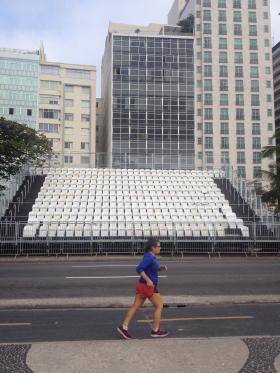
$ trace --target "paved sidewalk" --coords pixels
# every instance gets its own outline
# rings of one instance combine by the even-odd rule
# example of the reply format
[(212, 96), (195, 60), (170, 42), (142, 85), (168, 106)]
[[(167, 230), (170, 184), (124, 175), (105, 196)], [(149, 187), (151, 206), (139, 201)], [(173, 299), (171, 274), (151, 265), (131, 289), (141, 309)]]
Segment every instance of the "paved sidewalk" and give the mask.
[(7, 373), (15, 372), (28, 373), (93, 373), (97, 372), (108, 373), (138, 373), (139, 371), (147, 373), (239, 373), (267, 373), (280, 372), (280, 337), (251, 338), (227, 337), (229, 338), (185, 339), (168, 338), (161, 340), (148, 340), (75, 342), (43, 343), (37, 343), (30, 345), (0, 345), (0, 371)]

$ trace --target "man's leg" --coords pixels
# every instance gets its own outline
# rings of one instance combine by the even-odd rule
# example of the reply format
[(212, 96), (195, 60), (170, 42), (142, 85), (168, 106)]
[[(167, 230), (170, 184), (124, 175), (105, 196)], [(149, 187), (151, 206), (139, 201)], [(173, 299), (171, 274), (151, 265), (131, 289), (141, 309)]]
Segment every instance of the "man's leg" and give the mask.
[(161, 317), (161, 315), (163, 307), (163, 302), (161, 297), (159, 293), (154, 293), (154, 294), (150, 299), (150, 300), (154, 306), (155, 310), (154, 311), (153, 330), (155, 331), (158, 331), (159, 329)]
[(127, 313), (127, 314), (123, 323), (123, 327), (127, 329), (130, 323), (138, 309), (141, 308), (145, 301), (138, 293), (135, 297), (134, 303), (130, 308)]

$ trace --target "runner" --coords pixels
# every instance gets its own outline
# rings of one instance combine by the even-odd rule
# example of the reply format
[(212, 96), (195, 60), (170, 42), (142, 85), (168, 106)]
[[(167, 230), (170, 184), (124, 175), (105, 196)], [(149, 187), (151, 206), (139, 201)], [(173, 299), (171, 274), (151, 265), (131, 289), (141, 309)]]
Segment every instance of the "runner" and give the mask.
[(161, 297), (157, 288), (158, 280), (158, 272), (167, 270), (167, 266), (160, 266), (156, 258), (160, 251), (160, 241), (152, 238), (147, 241), (144, 249), (145, 253), (141, 261), (136, 268), (136, 270), (139, 274), (141, 276), (136, 287), (136, 294), (134, 303), (128, 311), (125, 319), (122, 325), (117, 328), (117, 331), (121, 334), (124, 339), (130, 339), (132, 338), (128, 332), (128, 328), (131, 321), (138, 309), (141, 308), (147, 298), (148, 298), (155, 307), (153, 325), (151, 332), (151, 337), (157, 338), (160, 337), (166, 337), (169, 332), (160, 329), (160, 324), (163, 302)]

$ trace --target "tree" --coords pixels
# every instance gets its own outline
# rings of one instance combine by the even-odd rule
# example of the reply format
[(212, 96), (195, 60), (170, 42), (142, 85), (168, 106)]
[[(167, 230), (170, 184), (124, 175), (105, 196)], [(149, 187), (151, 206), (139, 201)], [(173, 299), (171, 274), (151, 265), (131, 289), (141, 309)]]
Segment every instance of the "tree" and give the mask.
[(263, 158), (266, 158), (275, 155), (276, 159), (275, 163), (270, 165), (270, 170), (266, 171), (262, 170), (262, 176), (269, 181), (269, 188), (261, 188), (261, 193), (263, 202), (269, 203), (275, 207), (275, 212), (280, 213), (280, 128), (277, 128), (273, 137), (277, 143), (274, 145), (267, 146), (263, 148), (262, 153)]
[(27, 164), (35, 166), (40, 166), (52, 155), (52, 149), (46, 137), (34, 130), (22, 124), (7, 120), (1, 116), (0, 121), (0, 191), (5, 189), (5, 181), (9, 180), (10, 176), (14, 176), (20, 171), (23, 166)]

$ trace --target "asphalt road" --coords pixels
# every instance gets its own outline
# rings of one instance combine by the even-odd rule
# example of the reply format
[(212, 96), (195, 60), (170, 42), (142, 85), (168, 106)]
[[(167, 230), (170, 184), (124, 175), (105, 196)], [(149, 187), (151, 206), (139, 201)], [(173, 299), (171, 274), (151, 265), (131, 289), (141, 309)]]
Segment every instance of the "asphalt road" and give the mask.
[[(0, 311), (0, 343), (21, 343), (67, 341), (114, 340), (119, 338), (116, 329), (125, 315), (125, 310), (113, 309), (101, 309), (97, 310), (34, 310)], [(275, 336), (280, 335), (280, 304), (258, 304), (260, 305), (208, 306), (194, 306), (183, 308), (168, 308), (163, 311), (162, 327), (167, 329), (170, 333), (169, 338), (244, 336)], [(152, 308), (140, 309), (131, 326), (130, 331), (133, 337), (139, 339), (149, 338), (150, 328), (150, 320), (153, 314)]]
[[(60, 298), (77, 297), (91, 297), (130, 296), (134, 294), (134, 289), (137, 278), (135, 270), (136, 261), (110, 261), (99, 262), (57, 263), (0, 263), (0, 299), (47, 298), (56, 297)], [(164, 260), (164, 264), (168, 264), (168, 272), (161, 274), (166, 277), (160, 279), (159, 287), (162, 295), (237, 295), (280, 294), (280, 258), (263, 259), (223, 259), (211, 260), (199, 259), (183, 261), (172, 261)]]

